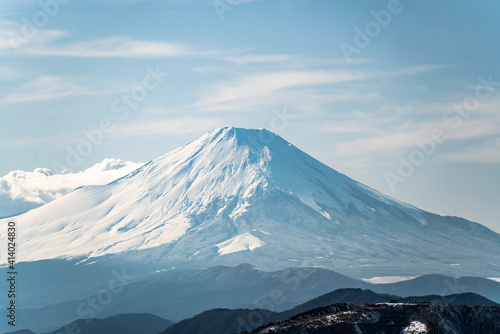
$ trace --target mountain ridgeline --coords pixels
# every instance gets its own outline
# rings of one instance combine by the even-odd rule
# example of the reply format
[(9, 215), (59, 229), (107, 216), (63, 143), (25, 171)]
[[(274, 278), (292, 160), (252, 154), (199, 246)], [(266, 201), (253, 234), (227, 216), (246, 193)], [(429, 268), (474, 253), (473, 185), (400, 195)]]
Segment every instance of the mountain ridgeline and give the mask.
[[(370, 290), (354, 289), (339, 289), (309, 301), (289, 310), (280, 313), (259, 309), (213, 309), (176, 323), (160, 334), (224, 334), (246, 332), (260, 328), (253, 333), (335, 333), (334, 328), (340, 333), (358, 333), (355, 328), (362, 328), (361, 333), (400, 333), (417, 322), (422, 323), (422, 328), (437, 329), (444, 326), (441, 321), (444, 317), (452, 328), (461, 328), (455, 333), (473, 333), (472, 328), (483, 329), (482, 333), (488, 333), (488, 329), (500, 329), (500, 319), (493, 320), (500, 312), (500, 305), (476, 294), (459, 294), (452, 296), (420, 296), (402, 297), (376, 293)], [(452, 317), (459, 317), (468, 314), (458, 322)]]
[(332, 333), (355, 334), (376, 334), (380, 333), (391, 334), (425, 334), (429, 333), (444, 334), (481, 334), (486, 333), (491, 334), (498, 333), (500, 329), (500, 307), (489, 306), (448, 305), (439, 303), (421, 302), (414, 303), (387, 303), (360, 305), (348, 304), (336, 304), (307, 311), (282, 322), (276, 322), (250, 332), (250, 334), (328, 334)]

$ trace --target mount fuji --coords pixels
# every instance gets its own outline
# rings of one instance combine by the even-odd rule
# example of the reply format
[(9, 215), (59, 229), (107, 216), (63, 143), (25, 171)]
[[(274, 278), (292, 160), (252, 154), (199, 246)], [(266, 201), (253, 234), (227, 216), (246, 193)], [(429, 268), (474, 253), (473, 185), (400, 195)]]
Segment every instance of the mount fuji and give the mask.
[[(120, 261), (130, 266), (136, 264), (147, 265), (150, 270), (163, 270), (167, 268), (204, 268), (216, 265), (235, 265), (249, 263), (274, 270), (288, 267), (315, 266), (331, 269), (357, 277), (420, 275), (432, 273), (500, 277), (500, 235), (479, 224), (461, 218), (436, 215), (388, 197), (330, 168), (269, 131), (234, 128), (218, 128), (182, 147), (153, 160), (126, 176), (106, 185), (82, 187), (59, 199), (19, 216), (0, 221), (2, 227), (9, 221), (15, 221), (18, 227), (19, 261), (59, 260), (90, 264), (102, 261)], [(0, 243), (6, 245), (6, 235), (2, 232)]]

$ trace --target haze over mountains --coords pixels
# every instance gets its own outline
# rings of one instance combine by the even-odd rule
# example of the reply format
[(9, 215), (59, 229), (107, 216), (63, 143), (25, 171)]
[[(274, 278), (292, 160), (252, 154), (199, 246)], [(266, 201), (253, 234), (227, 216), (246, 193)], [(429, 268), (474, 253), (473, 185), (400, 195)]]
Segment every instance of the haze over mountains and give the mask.
[[(395, 297), (369, 300), (364, 294), (363, 299), (334, 295), (329, 300), (330, 292), (337, 289), (354, 288), (368, 289), (376, 292), (404, 297), (413, 296), (426, 296), (427, 300), (436, 300), (436, 296), (429, 299), (429, 295), (450, 296), (439, 300), (440, 302), (474, 304), (475, 300), (464, 295), (460, 298), (455, 295), (471, 292), (485, 297), (500, 304), (500, 282), (477, 277), (467, 277), (457, 278), (439, 275), (426, 275), (407, 281), (389, 284), (373, 284), (359, 280), (322, 268), (292, 268), (276, 271), (270, 271), (247, 264), (242, 264), (236, 267), (217, 266), (206, 269), (183, 269), (169, 270), (141, 280), (131, 281), (103, 307), (98, 308), (99, 312), (93, 312), (87, 300), (99, 300), (99, 294), (106, 286), (99, 286), (95, 280), (102, 280), (106, 284), (109, 279), (104, 268), (100, 276), (80, 270), (93, 266), (76, 265), (80, 271), (65, 270), (60, 274), (62, 278), (51, 276), (52, 280), (40, 276), (22, 280), (24, 295), (32, 297), (19, 302), (23, 307), (19, 311), (25, 327), (43, 332), (52, 331), (74, 320), (91, 316), (106, 317), (128, 313), (149, 313), (173, 321), (179, 321), (213, 308), (260, 308), (278, 312), (284, 311), (311, 300), (313, 307), (323, 306), (336, 302), (348, 302), (353, 303), (364, 302), (389, 301)], [(40, 285), (50, 287), (45, 291), (40, 289)], [(39, 268), (32, 268), (33, 272), (40, 272)], [(327, 294), (317, 300), (311, 299)], [(463, 302), (462, 297), (467, 297), (467, 302)]]
[[(354, 310), (354, 305), (360, 305), (380, 303), (389, 304), (380, 306), (373, 305), (358, 308), (366, 311), (375, 308), (389, 309), (384, 320), (377, 324), (373, 321), (363, 324), (380, 329), (386, 323), (390, 321), (389, 317), (393, 316), (395, 321), (403, 328), (417, 320), (423, 321), (429, 326), (436, 326), (435, 319), (446, 318), (452, 313), (459, 311), (468, 312), (475, 312), (465, 323), (473, 321), (483, 325), (491, 325), (495, 322), (490, 318), (500, 312), (500, 308), (487, 308), (499, 305), (479, 295), (472, 293), (458, 294), (446, 296), (437, 296), (403, 297), (385, 294), (378, 294), (370, 290), (354, 289), (338, 289), (283, 312), (279, 312), (254, 307), (245, 309), (214, 308), (185, 319), (174, 324), (160, 317), (150, 314), (125, 313), (117, 316), (106, 317), (102, 319), (79, 319), (47, 334), (57, 334), (67, 332), (70, 327), (82, 334), (121, 334), (125, 333), (132, 334), (221, 334), (238, 333), (242, 331), (248, 331), (274, 322), (300, 318), (307, 319), (312, 310), (320, 308), (330, 307), (335, 304), (341, 308)], [(421, 311), (427, 307), (428, 302), (436, 303), (427, 311), (427, 316), (422, 317), (422, 312), (415, 314), (406, 311), (419, 306)], [(362, 327), (365, 317), (360, 319), (350, 319), (353, 325), (358, 321)], [(401, 333), (393, 328), (389, 333)], [(465, 307), (464, 305), (480, 307)]]

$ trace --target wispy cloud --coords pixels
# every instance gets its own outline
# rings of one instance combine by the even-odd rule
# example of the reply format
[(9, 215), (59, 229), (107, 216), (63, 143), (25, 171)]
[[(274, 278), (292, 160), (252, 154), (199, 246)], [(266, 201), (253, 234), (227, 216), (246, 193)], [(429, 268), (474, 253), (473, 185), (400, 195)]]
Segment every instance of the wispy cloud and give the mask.
[(496, 138), (494, 139), (485, 141), (479, 144), (471, 146), (460, 152), (456, 152), (450, 153), (443, 155), (443, 159), (451, 161), (465, 162), (478, 163), (491, 163), (500, 164), (500, 138)]
[[(409, 75), (435, 70), (441, 67), (430, 65), (416, 66), (384, 71), (363, 71), (352, 69), (347, 70), (343, 69), (320, 70), (314, 69), (303, 63), (297, 69), (271, 70), (267, 72), (247, 73), (232, 81), (214, 84), (206, 87), (200, 100), (192, 106), (207, 110), (222, 111), (254, 106), (263, 103), (275, 103), (279, 100), (288, 103), (292, 100), (303, 106), (306, 101), (312, 101), (314, 105), (310, 110), (319, 109), (318, 104), (350, 100), (354, 98), (375, 98), (379, 95), (375, 92), (360, 94), (356, 92), (361, 90), (352, 90), (346, 93), (344, 87), (333, 89), (330, 85), (339, 83), (358, 82), (368, 79)], [(208, 72), (217, 68), (213, 66), (196, 69), (202, 72)], [(290, 57), (290, 62), (287, 66), (292, 69), (297, 57)], [(327, 86), (331, 91), (325, 92), (320, 89)], [(301, 96), (303, 102), (297, 101), (296, 96)], [(362, 91), (367, 91), (365, 86)], [(282, 94), (287, 95), (284, 99)]]
[(338, 150), (339, 154), (363, 154), (379, 150), (403, 149), (418, 146), (417, 142), (432, 138), (432, 130), (438, 129), (444, 132), (447, 140), (469, 139), (487, 136), (498, 133), (499, 130), (497, 125), (486, 119), (480, 120), (475, 120), (472, 119), (463, 121), (459, 129), (455, 129), (452, 123), (443, 121), (427, 122), (416, 124), (408, 122), (400, 125), (394, 129), (386, 129), (386, 131), (382, 131), (378, 128), (378, 134), (338, 145)]
[[(333, 124), (327, 123), (321, 127), (321, 131), (335, 133), (353, 133), (357, 135), (355, 140), (340, 143), (335, 147), (338, 155), (366, 155), (377, 151), (381, 152), (386, 151), (402, 152), (406, 149), (417, 147), (419, 142), (432, 138), (432, 130), (437, 129), (444, 133), (447, 141), (461, 141), (460, 148), (467, 147), (469, 142), (480, 140), (482, 144), (474, 144), (473, 148), (468, 148), (461, 152), (442, 152), (442, 158), (457, 161), (468, 158), (467, 162), (472, 160), (495, 162), (497, 154), (491, 154), (497, 146), (497, 142), (485, 139), (494, 136), (500, 136), (500, 114), (494, 112), (500, 105), (500, 100), (485, 101), (477, 110), (471, 112), (468, 117), (460, 117), (455, 113), (451, 113), (452, 117), (446, 118), (447, 113), (452, 112), (460, 102), (454, 103), (420, 103), (415, 105), (383, 106), (379, 110), (355, 119), (350, 119)], [(411, 114), (418, 114), (419, 118), (414, 118)], [(394, 113), (388, 116), (388, 110)]]
[(212, 92), (195, 105), (202, 106), (224, 103), (239, 100), (253, 98), (260, 98), (268, 96), (278, 91), (289, 88), (329, 84), (363, 79), (368, 76), (366, 74), (353, 72), (339, 71), (280, 71), (280, 72), (256, 74), (247, 76), (234, 83), (228, 83), (212, 88)]
[(224, 120), (216, 118), (194, 117), (185, 117), (181, 118), (164, 119), (164, 120), (159, 119), (152, 121), (142, 121), (127, 123), (122, 125), (111, 135), (117, 137), (140, 136), (162, 135), (175, 134), (195, 133), (198, 132), (207, 131), (220, 126), (224, 126), (225, 124)]
[(265, 63), (288, 62), (296, 58), (296, 57), (286, 54), (261, 54), (263, 55), (255, 54), (244, 54), (240, 55), (236, 55), (227, 57), (221, 55), (219, 59), (238, 64), (244, 64)]
[(0, 80), (3, 81), (15, 79), (19, 77), (20, 75), (20, 73), (11, 67), (4, 66), (0, 66)]
[(74, 37), (69, 32), (58, 30), (37, 29), (36, 34), (29, 36), (22, 32), (22, 27), (20, 24), (4, 20), (0, 22), (0, 54), (8, 55), (27, 56), (53, 56), (76, 57), (99, 57), (104, 58), (115, 57), (138, 58), (171, 57), (177, 57), (185, 55), (192, 52), (187, 45), (162, 41), (141, 40), (137, 39), (132, 36), (113, 36), (84, 41), (73, 41)]
[(34, 137), (24, 137), (11, 139), (2, 141), (1, 145), (8, 147), (14, 147), (31, 146), (35, 142), (39, 144), (51, 144), (59, 142), (68, 141), (68, 139), (72, 137), (72, 135), (67, 133), (61, 133), (63, 134), (58, 134), (41, 137), (40, 136)]
[(156, 41), (138, 40), (130, 36), (116, 36), (114, 37), (104, 38), (88, 41), (78, 42), (50, 47), (46, 46), (41, 46), (33, 48), (27, 48), (21, 52), (29, 55), (48, 56), (90, 57), (117, 57), (140, 58), (169, 57), (177, 57), (188, 53), (188, 47), (179, 44)]
[(35, 34), (33, 31), (32, 35), (27, 35), (23, 30), (23, 26), (20, 24), (12, 21), (0, 20), (0, 55), (9, 55), (18, 56), (25, 53), (29, 53), (31, 48), (35, 49), (42, 48), (51, 43), (70, 36), (71, 35), (67, 32), (60, 30), (37, 29)]
[(42, 76), (33, 79), (22, 86), (8, 93), (2, 100), (2, 104), (16, 103), (21, 102), (27, 102), (40, 101), (63, 97), (69, 96), (90, 94), (88, 89), (81, 87), (66, 78), (53, 76)]

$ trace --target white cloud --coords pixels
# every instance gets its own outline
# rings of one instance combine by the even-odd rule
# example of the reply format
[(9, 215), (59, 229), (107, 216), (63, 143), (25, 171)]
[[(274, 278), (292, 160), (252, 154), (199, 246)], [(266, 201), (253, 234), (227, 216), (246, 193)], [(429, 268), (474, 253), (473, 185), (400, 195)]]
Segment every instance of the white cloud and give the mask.
[(125, 162), (118, 159), (106, 159), (101, 162), (83, 171), (74, 173), (58, 174), (54, 174), (49, 168), (37, 168), (33, 172), (19, 171), (13, 171), (0, 178), (0, 217), (5, 217), (20, 213), (47, 203), (64, 195), (70, 192), (77, 187), (88, 185), (99, 185), (106, 184), (129, 173), (143, 165), (143, 163)]

